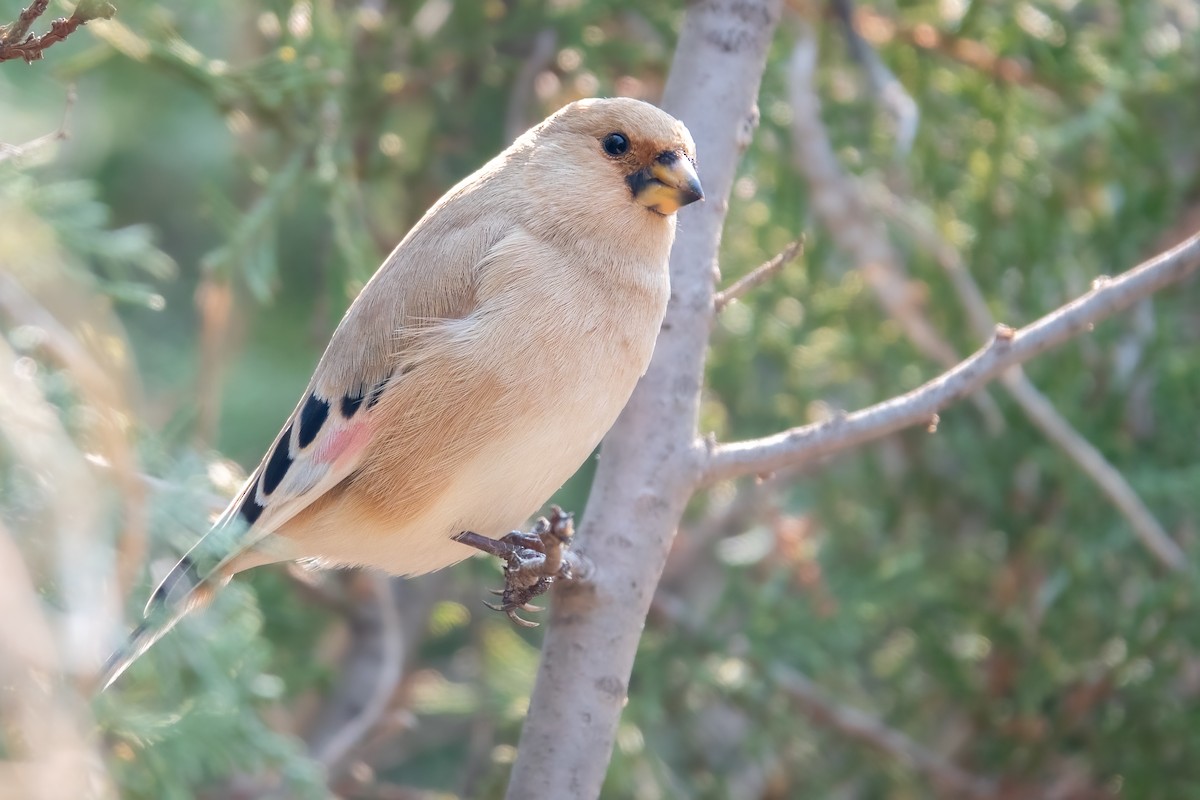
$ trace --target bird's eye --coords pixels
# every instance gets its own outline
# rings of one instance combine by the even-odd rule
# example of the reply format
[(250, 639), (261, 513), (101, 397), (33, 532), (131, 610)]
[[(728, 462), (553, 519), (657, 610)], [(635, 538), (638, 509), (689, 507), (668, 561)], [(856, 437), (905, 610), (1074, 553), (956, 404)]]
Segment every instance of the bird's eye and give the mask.
[(628, 151), (629, 143), (627, 138), (624, 134), (617, 132), (613, 132), (606, 136), (602, 141), (602, 146), (605, 152), (612, 157), (616, 157), (622, 155)]

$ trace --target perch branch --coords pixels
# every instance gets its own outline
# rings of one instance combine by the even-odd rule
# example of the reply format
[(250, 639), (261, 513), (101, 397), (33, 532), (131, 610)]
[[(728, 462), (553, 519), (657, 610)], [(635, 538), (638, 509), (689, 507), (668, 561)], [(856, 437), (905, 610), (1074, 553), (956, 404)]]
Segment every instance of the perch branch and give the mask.
[(960, 364), (910, 392), (859, 411), (754, 440), (723, 444), (701, 442), (698, 446), (707, 450), (703, 482), (709, 483), (751, 474), (764, 474), (852, 448), (910, 426), (927, 423), (941, 409), (975, 391), (1006, 370), (1060, 344), (1149, 295), (1184, 278), (1200, 268), (1200, 233), (1115, 278), (1098, 278), (1091, 291), (1017, 331), (1000, 325), (990, 342)]
[(598, 566), (589, 580), (556, 584), (538, 674), (507, 792), (508, 798), (599, 797), (611, 755), (636, 651), (653, 595), (686, 503), (695, 489), (699, 466), (692, 449), (713, 305), (714, 265), (738, 159), (749, 143), (758, 117), (756, 102), (767, 53), (781, 13), (781, 0), (705, 0), (687, 5), (661, 106), (688, 126), (696, 143), (706, 201), (682, 210), (671, 256), (671, 297), (652, 361), (616, 424), (605, 437), (579, 536), (579, 547)]

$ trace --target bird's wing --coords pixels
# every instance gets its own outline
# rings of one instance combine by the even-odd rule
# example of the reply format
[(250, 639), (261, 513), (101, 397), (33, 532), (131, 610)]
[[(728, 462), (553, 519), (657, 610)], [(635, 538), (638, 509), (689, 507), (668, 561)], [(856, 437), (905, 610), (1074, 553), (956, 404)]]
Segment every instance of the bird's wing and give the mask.
[[(396, 376), (388, 371), (388, 358), (358, 372), (360, 377), (337, 388), (320, 369), (269, 450), (213, 527), (181, 558), (153, 592), (144, 610), (144, 620), (108, 661), (100, 678), (105, 688), (192, 609), (207, 602), (238, 567), (234, 560), (261, 546), (270, 534), (354, 471), (372, 435), (375, 406)], [(287, 559), (287, 553), (254, 553), (253, 564)], [(352, 336), (356, 331), (343, 324), (338, 330)], [(328, 349), (322, 363), (330, 356)]]
[(407, 353), (423, 332), (445, 320), (461, 319), (475, 310), (477, 279), (492, 247), (512, 231), (515, 223), (494, 194), (506, 190), (491, 164), (454, 189), (415, 226), (355, 300), (335, 332), (301, 400), (256, 469), (208, 533), (172, 569), (149, 598), (143, 621), (103, 668), (101, 686), (107, 686), (191, 609), (206, 602), (220, 585), (241, 568), (289, 558), (287, 552), (272, 553), (267, 537), (354, 472), (377, 431), (377, 402), (405, 377)]
[(239, 527), (245, 531), (232, 552), (226, 552), (214, 568), (218, 568), (237, 554), (257, 544), (354, 471), (373, 435), (376, 405), (392, 383), (401, 377), (390, 357), (385, 355), (346, 382), (319, 381), (323, 374), (320, 370), (260, 463), (215, 525), (214, 530)]
[[(470, 315), (476, 301), (474, 286), (491, 249), (511, 229), (495, 220), (448, 226), (445, 222), (415, 229), (358, 297), (335, 332), (303, 396), (260, 463), (210, 531), (179, 563), (190, 568), (194, 578), (212, 575), (252, 548), (262, 548), (247, 566), (292, 558), (285, 550), (273, 554), (267, 537), (357, 470), (378, 428), (377, 406), (382, 397), (406, 378), (413, 344), (445, 321)], [(435, 270), (427, 266), (434, 258), (441, 262)]]

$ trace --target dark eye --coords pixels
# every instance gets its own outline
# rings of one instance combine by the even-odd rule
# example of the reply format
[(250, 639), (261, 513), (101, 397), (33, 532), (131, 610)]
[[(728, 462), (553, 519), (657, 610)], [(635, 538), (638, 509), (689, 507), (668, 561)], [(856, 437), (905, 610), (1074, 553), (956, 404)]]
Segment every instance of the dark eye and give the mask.
[(614, 132), (606, 136), (602, 141), (602, 146), (605, 152), (609, 155), (615, 157), (622, 155), (628, 151), (629, 145), (627, 137), (623, 134), (618, 132)]

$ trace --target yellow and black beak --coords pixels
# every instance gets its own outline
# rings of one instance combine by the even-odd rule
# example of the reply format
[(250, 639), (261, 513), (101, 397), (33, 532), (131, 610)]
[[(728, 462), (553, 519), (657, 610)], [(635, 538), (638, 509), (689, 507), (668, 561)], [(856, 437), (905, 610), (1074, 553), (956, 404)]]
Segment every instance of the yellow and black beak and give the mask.
[(634, 197), (639, 203), (662, 215), (669, 215), (686, 205), (704, 198), (703, 190), (691, 160), (677, 151), (665, 151), (657, 156), (651, 165), (629, 176), (627, 180)]

